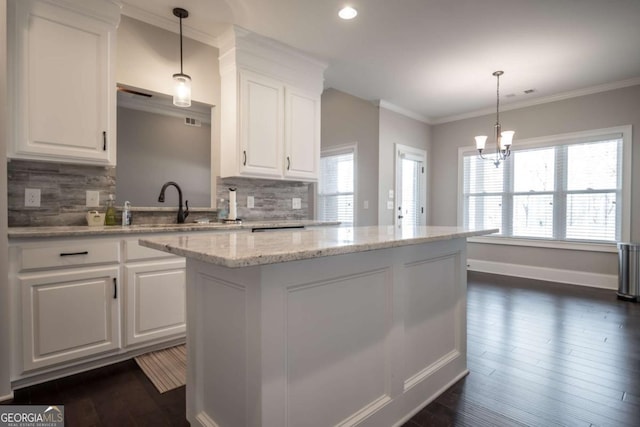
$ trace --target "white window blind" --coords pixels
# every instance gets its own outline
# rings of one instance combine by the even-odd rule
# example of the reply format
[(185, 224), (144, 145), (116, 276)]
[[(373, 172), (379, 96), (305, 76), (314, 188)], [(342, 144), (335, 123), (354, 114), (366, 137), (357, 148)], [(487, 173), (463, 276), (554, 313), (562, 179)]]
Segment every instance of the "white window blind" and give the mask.
[(353, 225), (354, 221), (354, 149), (346, 149), (337, 151), (323, 153), (321, 157), (317, 201), (318, 202), (317, 215), (319, 220), (330, 221), (339, 221), (345, 225)]
[(475, 150), (462, 153), (462, 169), (463, 189), (462, 194), (463, 224), (468, 227), (500, 229), (499, 236), (585, 242), (614, 242), (622, 239), (623, 210), (624, 205), (623, 190), (623, 133), (586, 136), (571, 140), (548, 141), (527, 146), (515, 147), (510, 158), (503, 162), (496, 168), (492, 162), (479, 159)]

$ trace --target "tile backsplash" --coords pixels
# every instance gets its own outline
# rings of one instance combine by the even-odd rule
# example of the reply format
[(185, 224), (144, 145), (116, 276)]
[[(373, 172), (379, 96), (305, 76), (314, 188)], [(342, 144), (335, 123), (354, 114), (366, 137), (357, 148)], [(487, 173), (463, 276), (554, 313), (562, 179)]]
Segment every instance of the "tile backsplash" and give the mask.
[[(116, 180), (114, 167), (81, 165), (19, 160), (12, 159), (8, 163), (8, 226), (44, 226), (67, 225), (86, 225), (85, 213), (93, 208), (86, 208), (86, 190), (99, 191), (102, 212), (109, 194), (115, 194)], [(41, 189), (41, 207), (24, 207), (25, 188)]]
[[(216, 192), (219, 208), (221, 199), (224, 199), (228, 211), (229, 187), (236, 187), (237, 213), (238, 218), (245, 220), (300, 219), (309, 219), (309, 183), (299, 182), (234, 177), (230, 178), (217, 178)], [(292, 198), (301, 198), (301, 209), (292, 209)], [(247, 196), (254, 196), (254, 208), (248, 209), (247, 204)]]
[[(96, 209), (103, 213), (108, 195), (116, 193), (116, 168), (112, 167), (68, 164), (11, 159), (8, 163), (8, 221), (10, 227), (31, 226), (86, 225), (85, 215), (87, 211)], [(309, 219), (309, 197), (310, 183), (244, 178), (218, 178), (216, 190), (217, 200), (223, 199), (228, 203), (228, 187), (237, 187), (237, 201), (238, 217), (247, 220), (298, 219)], [(159, 208), (159, 212), (134, 212), (134, 224), (152, 223), (165, 220), (171, 221), (176, 214), (171, 212), (163, 212)], [(41, 207), (24, 207), (25, 188), (41, 189)], [(100, 191), (100, 208), (90, 208), (86, 206), (86, 190)], [(188, 219), (208, 216), (215, 220), (215, 212), (211, 210), (209, 215), (193, 212)], [(292, 198), (299, 198), (301, 202), (301, 209), (292, 209)], [(254, 209), (247, 208), (247, 196), (254, 196)]]

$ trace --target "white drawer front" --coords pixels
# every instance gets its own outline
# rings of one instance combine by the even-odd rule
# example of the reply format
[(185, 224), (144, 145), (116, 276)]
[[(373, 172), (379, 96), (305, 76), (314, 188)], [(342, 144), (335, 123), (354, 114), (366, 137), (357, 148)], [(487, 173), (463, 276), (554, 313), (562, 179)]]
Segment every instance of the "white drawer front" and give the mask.
[(157, 259), (162, 258), (180, 258), (176, 256), (162, 251), (154, 249), (149, 248), (142, 246), (138, 243), (139, 238), (133, 239), (125, 240), (125, 253), (124, 257), (126, 262), (136, 261)]
[(25, 246), (20, 247), (19, 266), (20, 271), (34, 270), (46, 268), (67, 267), (112, 263), (118, 263), (120, 259), (120, 246), (118, 241), (107, 241), (103, 242), (93, 241), (76, 241), (67, 243), (58, 243), (49, 245)]

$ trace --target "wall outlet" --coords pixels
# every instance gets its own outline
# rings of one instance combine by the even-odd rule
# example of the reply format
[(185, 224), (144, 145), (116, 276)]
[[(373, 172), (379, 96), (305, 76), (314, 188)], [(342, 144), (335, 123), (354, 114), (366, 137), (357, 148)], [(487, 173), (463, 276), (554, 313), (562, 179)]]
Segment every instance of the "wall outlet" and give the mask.
[(292, 198), (292, 209), (301, 209), (301, 199), (299, 198)]
[(388, 192), (388, 197), (389, 199), (393, 199), (394, 197), (394, 190), (390, 189)]
[(393, 210), (394, 206), (394, 202), (392, 201), (387, 201), (387, 209), (389, 210)]
[(254, 208), (254, 202), (255, 204), (254, 196), (247, 196), (247, 208), (252, 209)]
[(89, 207), (99, 207), (99, 191), (86, 191), (86, 206)]
[(25, 200), (24, 207), (40, 207), (41, 203), (41, 189), (35, 189), (25, 188)]
[(363, 209), (369, 209), (369, 201), (367, 200), (366, 199), (363, 203)]

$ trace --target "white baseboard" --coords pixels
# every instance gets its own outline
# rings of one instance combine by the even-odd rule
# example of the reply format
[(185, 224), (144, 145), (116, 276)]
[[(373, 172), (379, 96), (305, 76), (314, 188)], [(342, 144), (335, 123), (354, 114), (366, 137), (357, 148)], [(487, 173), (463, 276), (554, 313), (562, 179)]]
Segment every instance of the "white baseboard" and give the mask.
[(610, 275), (597, 273), (532, 266), (471, 259), (467, 259), (468, 271), (472, 271), (526, 278), (547, 281), (592, 287), (599, 288), (617, 290), (618, 286), (618, 279), (617, 275)]
[(12, 391), (10, 394), (2, 396), (0, 396), (0, 402), (8, 401), (13, 399), (14, 395)]

